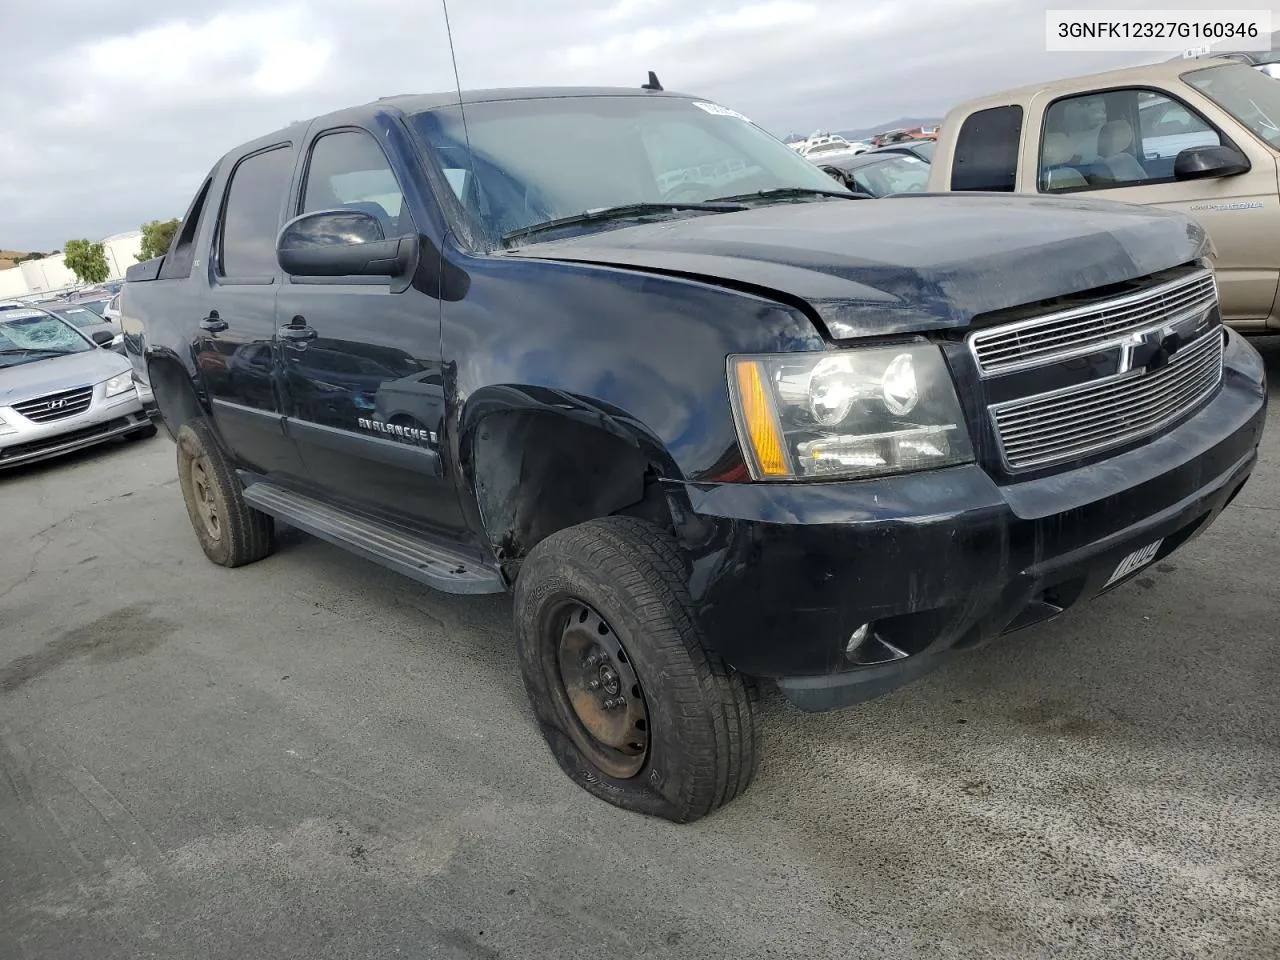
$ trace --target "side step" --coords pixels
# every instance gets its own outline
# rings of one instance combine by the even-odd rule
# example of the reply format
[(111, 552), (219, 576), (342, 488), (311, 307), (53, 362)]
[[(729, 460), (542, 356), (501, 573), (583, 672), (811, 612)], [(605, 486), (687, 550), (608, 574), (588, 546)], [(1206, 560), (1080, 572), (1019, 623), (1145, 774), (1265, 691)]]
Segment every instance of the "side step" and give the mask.
[(409, 531), (367, 517), (353, 516), (307, 496), (264, 481), (255, 481), (244, 488), (244, 499), (254, 508), (282, 520), (303, 531), (441, 591), (457, 594), (488, 594), (505, 592), (505, 585), (498, 572)]

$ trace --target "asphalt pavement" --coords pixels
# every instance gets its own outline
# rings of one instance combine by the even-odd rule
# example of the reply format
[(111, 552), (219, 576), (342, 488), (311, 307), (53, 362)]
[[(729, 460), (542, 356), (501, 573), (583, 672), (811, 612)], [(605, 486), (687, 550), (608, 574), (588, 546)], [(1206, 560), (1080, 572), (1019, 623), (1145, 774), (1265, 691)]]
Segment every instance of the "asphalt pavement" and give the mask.
[[(562, 776), (534, 728), (514, 662), (507, 599), (444, 597), (318, 541), (288, 531), (275, 555), (253, 566), (229, 571), (206, 562), (191, 531), (174, 474), (174, 446), (162, 434), (0, 476), (0, 959), (229, 958), (755, 958), (1280, 957), (1280, 406), (1276, 387), (1259, 471), (1218, 523), (1177, 555), (1083, 611), (980, 650), (896, 694), (839, 714), (804, 716), (771, 693), (764, 700), (765, 752), (758, 780), (743, 798), (703, 822), (681, 827), (625, 813), (597, 801)], [(1280, 380), (1280, 338), (1261, 342), (1273, 381)]]

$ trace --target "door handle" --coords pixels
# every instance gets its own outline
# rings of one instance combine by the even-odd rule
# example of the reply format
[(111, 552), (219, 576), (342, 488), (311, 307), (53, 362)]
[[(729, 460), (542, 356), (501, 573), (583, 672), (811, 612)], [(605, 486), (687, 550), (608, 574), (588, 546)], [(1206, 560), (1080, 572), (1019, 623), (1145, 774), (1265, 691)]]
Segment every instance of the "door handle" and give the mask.
[(295, 316), (289, 324), (279, 327), (277, 332), (279, 337), (285, 340), (297, 342), (315, 339), (318, 335), (317, 331), (308, 325), (302, 316)]
[(219, 332), (227, 329), (228, 325), (225, 321), (221, 320), (217, 310), (212, 310), (208, 315), (200, 321), (200, 327), (205, 330), (211, 332)]

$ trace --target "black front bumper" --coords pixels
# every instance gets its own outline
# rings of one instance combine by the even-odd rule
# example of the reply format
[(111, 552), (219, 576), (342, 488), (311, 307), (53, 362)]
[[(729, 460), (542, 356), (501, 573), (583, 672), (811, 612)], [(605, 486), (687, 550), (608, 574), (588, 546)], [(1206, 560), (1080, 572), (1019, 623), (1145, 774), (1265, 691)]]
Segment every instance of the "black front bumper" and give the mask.
[[(836, 483), (678, 485), (690, 514), (678, 528), (690, 567), (689, 587), (704, 634), (725, 660), (746, 674), (775, 678), (786, 696), (808, 711), (838, 708), (887, 692), (939, 665), (956, 651), (1055, 616), (1137, 575), (1138, 569), (1108, 584), (1119, 564), (1137, 550), (1162, 541), (1140, 569), (1146, 569), (1205, 530), (1245, 484), (1254, 466), (1265, 420), (1266, 390), (1262, 361), (1241, 336), (1230, 334), (1223, 385), (1211, 401), (1188, 420), (1147, 444), (1093, 465), (1019, 483), (998, 485), (977, 465), (871, 481)], [(853, 655), (845, 649), (863, 624), (872, 625)]]

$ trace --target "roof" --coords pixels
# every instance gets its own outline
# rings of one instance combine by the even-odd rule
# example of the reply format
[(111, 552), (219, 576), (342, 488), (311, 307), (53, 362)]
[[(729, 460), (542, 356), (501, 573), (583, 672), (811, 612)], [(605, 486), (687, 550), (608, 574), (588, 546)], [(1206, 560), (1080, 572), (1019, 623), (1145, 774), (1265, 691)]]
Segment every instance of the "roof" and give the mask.
[(1029, 100), (1041, 94), (1056, 92), (1065, 86), (1116, 87), (1155, 81), (1175, 81), (1185, 73), (1213, 66), (1225, 65), (1240, 62), (1224, 57), (1199, 59), (1181, 58), (1105, 72), (1060, 78), (1040, 83), (1009, 89), (965, 102), (962, 107), (967, 113), (977, 106), (996, 105)]
[[(672, 97), (689, 99), (690, 95), (669, 91), (654, 91), (628, 87), (515, 87), (461, 91), (462, 105), (481, 102), (580, 97)], [(460, 97), (457, 90), (444, 93), (431, 93), (400, 95), (379, 98), (375, 103), (396, 108), (408, 114), (458, 105)]]

